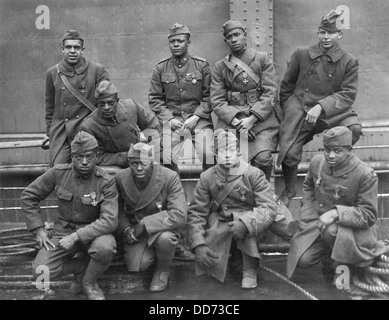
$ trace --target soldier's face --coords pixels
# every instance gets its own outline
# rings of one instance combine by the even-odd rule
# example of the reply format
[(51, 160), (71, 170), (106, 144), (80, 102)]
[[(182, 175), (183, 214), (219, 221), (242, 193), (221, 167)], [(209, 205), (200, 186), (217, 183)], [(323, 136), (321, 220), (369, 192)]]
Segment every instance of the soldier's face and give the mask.
[(217, 163), (223, 167), (228, 168), (235, 166), (239, 161), (240, 150), (237, 146), (236, 143), (230, 143), (226, 146), (220, 146), (217, 152)]
[(329, 32), (319, 28), (318, 33), (318, 37), (319, 41), (323, 47), (324, 48), (327, 50), (330, 49), (336, 45), (341, 38), (342, 37), (342, 33), (340, 32)]
[(149, 181), (150, 178), (152, 173), (153, 167), (153, 162), (149, 160), (143, 160), (139, 158), (130, 158), (132, 159), (128, 159), (130, 168), (135, 180), (139, 182), (145, 182)]
[(187, 35), (183, 34), (179, 35), (173, 36), (169, 38), (169, 44), (172, 55), (179, 58), (183, 56), (187, 53), (190, 40), (188, 40)]
[(83, 50), (84, 52), (83, 44), (81, 40), (65, 40), (63, 44), (62, 51), (64, 58), (69, 64), (74, 65), (78, 63), (82, 58)]
[(242, 29), (238, 28), (232, 30), (225, 35), (225, 41), (229, 47), (232, 53), (236, 53), (240, 52), (245, 48), (246, 44), (246, 37), (245, 33)]
[(99, 109), (100, 113), (103, 118), (108, 120), (113, 118), (117, 111), (117, 99), (116, 94), (115, 96), (109, 97), (102, 99), (98, 99), (97, 102), (97, 106)]
[(344, 147), (325, 147), (324, 150), (324, 155), (327, 162), (330, 166), (331, 167), (335, 167), (339, 165), (345, 161), (349, 156), (351, 152), (350, 148)]
[(72, 156), (72, 162), (74, 170), (78, 173), (83, 176), (88, 176), (93, 170), (96, 164), (97, 158), (97, 153), (93, 151), (87, 151), (89, 152), (77, 153), (73, 153)]

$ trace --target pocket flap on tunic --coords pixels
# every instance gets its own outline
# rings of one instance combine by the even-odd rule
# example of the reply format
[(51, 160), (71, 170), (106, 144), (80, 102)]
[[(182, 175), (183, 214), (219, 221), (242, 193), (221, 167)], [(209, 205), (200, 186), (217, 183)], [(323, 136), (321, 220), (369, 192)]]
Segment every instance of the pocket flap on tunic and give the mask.
[(161, 76), (161, 81), (166, 84), (172, 83), (176, 81), (176, 77), (177, 76), (173, 75), (166, 74)]
[(73, 197), (73, 193), (67, 190), (62, 187), (58, 187), (57, 189), (56, 187), (56, 193), (59, 199), (70, 201)]

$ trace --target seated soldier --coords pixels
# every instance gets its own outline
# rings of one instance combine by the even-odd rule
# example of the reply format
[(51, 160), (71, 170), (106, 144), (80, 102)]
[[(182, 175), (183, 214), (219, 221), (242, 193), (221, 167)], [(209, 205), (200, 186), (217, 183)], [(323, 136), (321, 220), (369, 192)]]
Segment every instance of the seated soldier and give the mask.
[(186, 224), (187, 216), (187, 206), (183, 188), (177, 173), (154, 162), (152, 147), (142, 143), (131, 145), (128, 155), (129, 168), (116, 173), (116, 179), (119, 192), (119, 224), (116, 235), (123, 236), (124, 242), (124, 257), (129, 272), (137, 272), (147, 270), (156, 259), (156, 266), (150, 287), (150, 291), (162, 291), (167, 287), (169, 278), (169, 269), (174, 256), (176, 247), (182, 235), (182, 230)]
[(355, 156), (352, 152), (352, 133), (347, 127), (337, 126), (324, 132), (323, 136), (324, 154), (315, 156), (310, 163), (309, 170), (303, 185), (303, 205), (299, 213), (300, 217), (296, 224), (297, 229), (292, 239), (287, 264), (287, 276), (292, 277), (296, 267), (309, 268), (322, 261), (324, 277), (328, 280), (329, 273), (334, 276), (336, 264), (359, 265), (367, 265), (373, 262), (373, 259), (387, 251), (383, 243), (377, 240), (377, 229), (376, 225), (377, 213), (377, 207), (378, 179), (374, 170)]
[[(28, 230), (35, 232), (37, 241), (41, 248), (32, 264), (34, 280), (41, 275), (42, 265), (48, 268), (50, 281), (71, 273), (75, 274), (75, 280), (71, 287), (74, 294), (78, 294), (82, 291), (92, 300), (105, 300), (104, 295), (97, 282), (98, 277), (107, 270), (116, 251), (116, 241), (112, 234), (118, 226), (118, 194), (114, 178), (95, 165), (96, 161), (96, 150), (98, 146), (96, 139), (86, 132), (78, 132), (71, 144), (72, 164), (58, 164), (47, 171), (28, 186), (21, 195), (21, 199)], [(51, 235), (44, 227), (44, 222), (40, 213), (40, 203), (54, 191), (58, 198), (58, 207), (59, 213)], [(87, 252), (91, 260), (74, 256), (80, 252)]]
[(99, 156), (97, 162), (98, 165), (128, 167), (127, 158), (127, 153), (131, 144), (139, 142), (142, 134), (147, 140), (151, 139), (150, 143), (158, 152), (160, 143), (159, 126), (159, 122), (156, 116), (152, 112), (148, 111), (138, 103), (132, 99), (118, 100), (118, 91), (112, 82), (105, 80), (99, 83), (95, 91), (95, 97), (98, 108), (82, 122), (80, 129), (94, 135), (98, 142), (99, 146)]
[(231, 248), (232, 240), (236, 241), (237, 248), (241, 251), (243, 263), (243, 271), (242, 288), (251, 289), (257, 287), (257, 268), (259, 261), (258, 243), (267, 227), (282, 238), (289, 240), (286, 229), (291, 218), (291, 214), (272, 191), (263, 171), (244, 162), (240, 152), (238, 140), (233, 133), (218, 129), (215, 133), (216, 139), (214, 143), (217, 154), (217, 165), (202, 173), (194, 191), (194, 197), (188, 211), (188, 236), (191, 248), (196, 254), (196, 274), (201, 274), (205, 272), (224, 283), (228, 257)]

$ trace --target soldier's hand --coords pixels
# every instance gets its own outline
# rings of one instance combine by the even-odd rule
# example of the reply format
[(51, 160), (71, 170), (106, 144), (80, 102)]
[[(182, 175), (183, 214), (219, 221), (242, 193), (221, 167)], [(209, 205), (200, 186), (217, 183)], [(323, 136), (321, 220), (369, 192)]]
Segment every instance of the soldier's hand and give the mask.
[(49, 233), (45, 228), (41, 227), (36, 230), (36, 240), (38, 243), (40, 249), (44, 248), (43, 247), (43, 245), (46, 249), (46, 250), (50, 251), (50, 246), (54, 248), (55, 248), (55, 246), (49, 239)]
[(72, 248), (76, 243), (79, 239), (78, 233), (74, 232), (71, 234), (66, 236), (59, 241), (59, 245), (66, 250), (68, 250)]
[(321, 114), (321, 113), (323, 109), (321, 105), (319, 104), (317, 104), (308, 112), (306, 117), (305, 119), (308, 123), (313, 124), (315, 124), (317, 120)]
[(215, 263), (214, 259), (215, 260), (219, 258), (219, 256), (205, 245), (200, 245), (195, 248), (195, 258), (198, 263), (204, 268), (210, 268), (214, 267)]
[(45, 136), (46, 137), (42, 140), (41, 147), (41, 148), (45, 150), (49, 149), (49, 137)]
[(134, 244), (138, 242), (138, 240), (134, 235), (134, 231), (135, 231), (133, 227), (128, 227), (124, 230), (123, 235), (124, 233), (124, 238), (125, 242), (131, 245), (132, 244)]
[(145, 231), (145, 227), (142, 220), (138, 223), (138, 224), (134, 226), (134, 230), (133, 235), (136, 239)]
[(190, 132), (193, 131), (197, 124), (200, 118), (199, 116), (195, 115), (194, 115), (190, 117), (184, 122), (184, 127), (182, 128), (188, 129)]
[(233, 235), (234, 238), (239, 239), (243, 239), (248, 232), (248, 230), (244, 223), (241, 221), (232, 221), (227, 224), (227, 226), (231, 227), (230, 231)]
[(182, 128), (183, 124), (182, 122), (176, 119), (172, 119), (169, 121), (170, 127), (172, 130), (173, 131), (177, 130), (181, 128)]
[(334, 222), (338, 217), (338, 213), (336, 209), (333, 209), (326, 212), (319, 217), (319, 222), (320, 222), (324, 225), (321, 229), (321, 231), (324, 231), (326, 227), (327, 227)]

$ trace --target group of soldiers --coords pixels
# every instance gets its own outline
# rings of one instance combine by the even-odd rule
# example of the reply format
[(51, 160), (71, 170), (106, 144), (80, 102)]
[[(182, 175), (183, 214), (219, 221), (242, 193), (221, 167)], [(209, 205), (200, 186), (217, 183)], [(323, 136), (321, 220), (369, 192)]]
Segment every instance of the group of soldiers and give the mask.
[[(327, 272), (334, 272), (336, 264), (367, 265), (387, 249), (377, 238), (377, 175), (352, 153), (352, 147), (359, 139), (362, 129), (357, 115), (352, 107), (357, 91), (358, 61), (339, 46), (342, 31), (337, 22), (342, 13), (332, 10), (320, 20), (318, 27), (318, 43), (308, 48), (297, 49), (293, 54), (279, 90), (272, 61), (267, 54), (248, 47), (246, 27), (239, 21), (229, 20), (223, 26), (224, 39), (230, 50), (229, 55), (216, 63), (212, 72), (206, 59), (189, 55), (190, 32), (187, 26), (176, 23), (170, 28), (168, 36), (171, 56), (158, 62), (152, 73), (148, 98), (151, 112), (132, 99), (121, 99), (104, 66), (83, 59), (84, 40), (76, 30), (67, 31), (62, 40), (63, 60), (46, 72), (46, 118), (51, 168), (29, 185), (21, 195), (28, 230), (35, 232), (40, 249), (33, 263), (33, 275), (37, 279), (41, 264), (48, 267), (51, 279), (74, 273), (74, 280), (70, 289), (75, 294), (83, 292), (92, 300), (106, 299), (97, 280), (108, 268), (120, 245), (129, 272), (139, 272), (155, 266), (149, 291), (162, 291), (168, 286), (171, 264), (181, 239), (195, 255), (196, 274), (206, 273), (223, 282), (229, 260), (235, 258), (242, 263), (242, 289), (257, 288), (257, 269), (260, 256), (258, 245), (267, 229), (291, 243), (286, 272), (291, 278), (296, 267), (306, 268), (322, 262)], [(322, 131), (325, 154), (316, 156), (312, 161), (303, 187), (304, 196), (299, 218), (294, 221), (288, 207), (296, 192), (297, 167), (301, 159), (303, 146)], [(193, 200), (188, 205), (177, 164), (185, 139), (190, 139), (204, 168), (194, 191)], [(58, 217), (52, 230), (47, 229), (40, 213), (40, 202), (54, 191), (58, 199)], [(282, 164), (286, 188), (278, 198), (269, 182), (273, 166), (273, 154), (279, 148), (278, 165)], [(122, 168), (113, 177), (98, 166), (118, 166)], [(211, 111), (218, 117), (214, 127)]]

